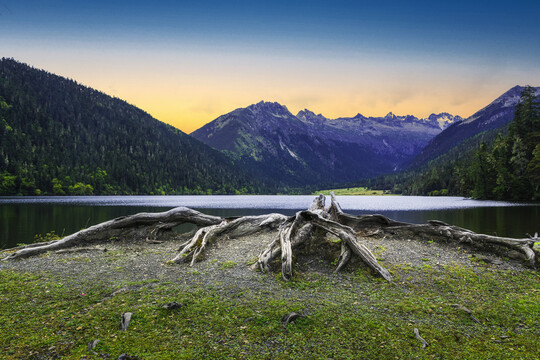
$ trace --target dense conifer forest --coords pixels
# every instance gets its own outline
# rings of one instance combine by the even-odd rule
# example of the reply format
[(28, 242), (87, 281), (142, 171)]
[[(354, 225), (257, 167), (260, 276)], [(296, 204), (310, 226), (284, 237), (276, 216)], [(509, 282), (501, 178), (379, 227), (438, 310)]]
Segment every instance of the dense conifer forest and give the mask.
[(526, 87), (522, 92), (520, 102), (516, 107), (513, 122), (503, 128), (490, 130), (479, 134), (419, 168), (396, 174), (380, 177), (363, 182), (362, 185), (409, 195), (455, 195), (485, 199), (510, 200), (521, 201), (540, 200), (540, 103), (533, 87)]
[(269, 191), (269, 186), (252, 180), (232, 164), (224, 155), (178, 130), (154, 119), (150, 115), (118, 98), (114, 98), (70, 80), (28, 66), (11, 59), (0, 60), (0, 195), (43, 195), (140, 194), (212, 194), (263, 193)]
[[(275, 186), (276, 179), (252, 178), (243, 167), (221, 153), (176, 129), (153, 118), (143, 111), (123, 101), (69, 80), (6, 58), (0, 60), (0, 195), (82, 195), (115, 194), (233, 194), (256, 193), (311, 193), (317, 189), (313, 186), (296, 189)], [(409, 195), (457, 195), (475, 198), (524, 201), (540, 199), (540, 104), (533, 87), (525, 87), (515, 111), (514, 120), (508, 125), (479, 133), (425, 164), (405, 171), (352, 184)]]

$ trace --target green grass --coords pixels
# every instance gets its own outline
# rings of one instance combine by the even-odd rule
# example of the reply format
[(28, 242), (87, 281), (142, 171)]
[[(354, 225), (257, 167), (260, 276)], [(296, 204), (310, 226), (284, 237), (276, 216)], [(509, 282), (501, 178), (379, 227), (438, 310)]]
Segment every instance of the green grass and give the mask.
[(225, 261), (220, 264), (220, 269), (222, 269), (222, 270), (236, 267), (238, 265), (233, 261)]
[[(465, 269), (455, 266), (438, 269), (400, 266), (389, 269), (399, 278), (394, 285), (373, 277), (363, 269), (341, 275), (345, 280), (337, 283), (331, 275), (298, 272), (294, 281), (282, 284), (281, 291), (262, 291), (245, 288), (233, 293), (222, 289), (186, 288), (174, 283), (162, 283), (152, 280), (134, 290), (110, 295), (119, 288), (105, 284), (60, 282), (44, 274), (23, 274), (5, 270), (0, 272), (0, 351), (2, 359), (34, 359), (51, 358), (74, 359), (101, 359), (101, 353), (115, 359), (124, 352), (145, 359), (328, 359), (535, 359), (540, 349), (540, 277), (538, 272), (519, 272)], [(282, 315), (292, 311), (305, 314), (285, 329), (280, 322)], [(133, 313), (128, 332), (120, 332), (120, 316), (124, 311)], [(482, 324), (474, 323), (466, 314), (452, 307), (456, 302), (470, 309)], [(423, 350), (413, 332), (415, 326), (431, 345)], [(172, 300), (184, 305), (180, 309), (168, 310), (161, 307)], [(95, 349), (97, 355), (88, 351), (87, 344), (94, 339), (101, 340)], [(264, 281), (276, 283), (278, 276), (265, 276)]]
[(313, 195), (323, 194), (326, 195), (330, 195), (330, 192), (334, 192), (336, 196), (343, 195), (383, 195), (384, 190), (374, 190), (363, 187), (350, 187), (352, 188), (347, 188), (327, 190), (322, 190), (314, 192)]

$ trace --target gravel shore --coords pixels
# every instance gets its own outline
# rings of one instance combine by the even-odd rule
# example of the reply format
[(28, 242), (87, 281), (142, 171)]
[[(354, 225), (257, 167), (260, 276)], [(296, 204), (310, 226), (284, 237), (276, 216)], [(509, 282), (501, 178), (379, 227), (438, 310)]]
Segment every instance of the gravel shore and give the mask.
[[(179, 234), (175, 239), (153, 244), (143, 240), (125, 239), (117, 240), (64, 250), (24, 259), (0, 262), (0, 270), (9, 269), (26, 272), (43, 272), (56, 278), (62, 283), (84, 284), (96, 282), (122, 288), (131, 284), (174, 283), (180, 286), (213, 288), (224, 291), (249, 288), (253, 291), (283, 291), (279, 283), (279, 266), (277, 262), (273, 272), (266, 274), (249, 269), (249, 263), (253, 262), (261, 251), (274, 239), (277, 233), (258, 234), (234, 239), (222, 239), (207, 248), (201, 260), (192, 266), (188, 264), (172, 264), (168, 263), (176, 254), (181, 244), (189, 238), (189, 234)], [(364, 238), (363, 242), (375, 255), (382, 265), (390, 269), (399, 282), (399, 266), (418, 267), (442, 267), (454, 264), (469, 267), (515, 270), (524, 269), (519, 262), (505, 260), (489, 255), (473, 255), (467, 249), (445, 244), (409, 239), (394, 240), (383, 238)], [(332, 262), (340, 249), (335, 243), (333, 251), (309, 253), (301, 251), (295, 259), (296, 272), (305, 274), (314, 273), (326, 275), (338, 283), (349, 283), (351, 274), (366, 267), (358, 260), (353, 261), (340, 273), (334, 273), (335, 266)]]

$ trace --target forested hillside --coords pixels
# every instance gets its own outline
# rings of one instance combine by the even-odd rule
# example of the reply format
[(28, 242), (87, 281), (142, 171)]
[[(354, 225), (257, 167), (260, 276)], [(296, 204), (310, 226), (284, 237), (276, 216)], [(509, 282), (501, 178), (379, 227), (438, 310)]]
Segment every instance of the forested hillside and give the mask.
[[(512, 120), (514, 116), (515, 106), (519, 102), (521, 93), (525, 89), (521, 86), (515, 86), (504, 93), (488, 105), (462, 121), (455, 122), (450, 126), (431, 140), (415, 158), (408, 167), (417, 167), (446, 153), (463, 142), (483, 132), (499, 129), (508, 125)], [(535, 91), (540, 94), (540, 87)]]
[(458, 195), (483, 199), (514, 200), (519, 201), (540, 200), (540, 104), (535, 88), (527, 87), (522, 90), (519, 102), (515, 107), (513, 119), (509, 125), (485, 131), (465, 141), (458, 146), (417, 169), (401, 173), (369, 180), (364, 185), (381, 189), (389, 189), (397, 193), (413, 195)]
[(462, 175), (472, 163), (475, 153), (479, 148), (481, 143), (492, 144), (499, 133), (506, 133), (508, 126), (499, 129), (489, 130), (481, 133), (465, 141), (458, 146), (453, 148), (446, 153), (428, 162), (420, 167), (388, 175), (370, 179), (362, 183), (363, 186), (367, 186), (374, 189), (384, 189), (396, 194), (413, 195), (459, 195), (470, 196), (470, 188), (471, 184), (465, 181)]
[(219, 152), (174, 128), (156, 120), (143, 111), (121, 100), (47, 72), (35, 69), (12, 59), (0, 60), (0, 195), (28, 195), (51, 194), (59, 195), (104, 194), (162, 194), (241, 193), (264, 192), (268, 189), (264, 184), (256, 184)]

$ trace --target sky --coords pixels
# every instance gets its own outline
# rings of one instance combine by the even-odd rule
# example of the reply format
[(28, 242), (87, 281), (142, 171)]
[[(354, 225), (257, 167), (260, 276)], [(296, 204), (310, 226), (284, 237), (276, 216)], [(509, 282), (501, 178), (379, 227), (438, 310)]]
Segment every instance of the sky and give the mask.
[(158, 1), (0, 0), (0, 57), (8, 57), (68, 78), (122, 99), (146, 111), (156, 118), (189, 133), (225, 113), (261, 101), (277, 101), (294, 113), (306, 108), (330, 118), (353, 116), (360, 113), (366, 116), (383, 116), (389, 113), (425, 117), (432, 113), (447, 112), (467, 118), (515, 85), (540, 86), (540, 1), (349, 1), (280, 1), (209, 1)]

